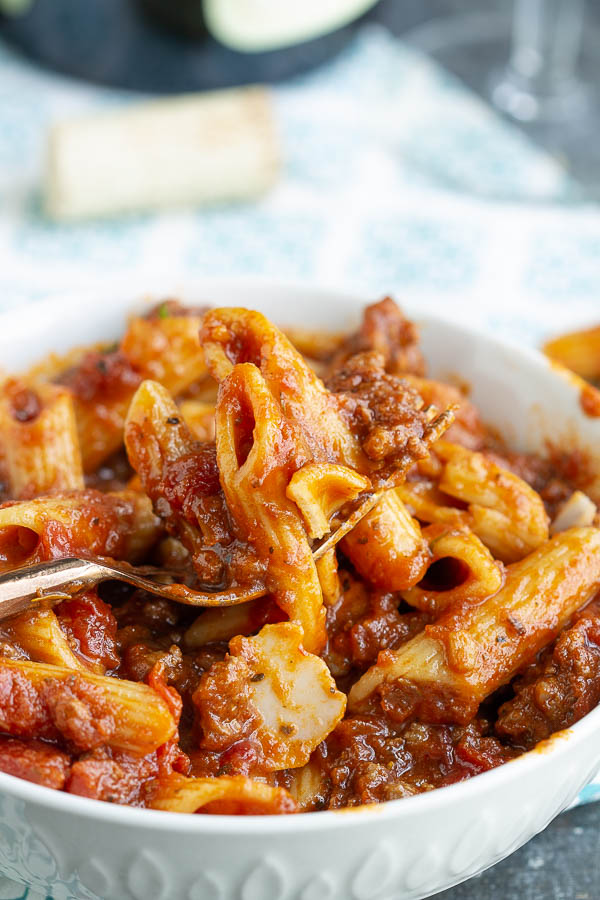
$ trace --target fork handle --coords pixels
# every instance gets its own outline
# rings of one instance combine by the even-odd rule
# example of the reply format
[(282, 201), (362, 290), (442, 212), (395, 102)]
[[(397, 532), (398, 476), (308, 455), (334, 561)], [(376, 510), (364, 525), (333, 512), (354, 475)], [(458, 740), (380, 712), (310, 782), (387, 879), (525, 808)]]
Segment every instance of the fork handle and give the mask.
[(5, 619), (42, 606), (52, 606), (64, 600), (69, 599), (86, 587), (91, 587), (107, 577), (105, 568), (100, 564), (76, 558), (67, 558), (37, 564), (10, 571), (0, 576), (0, 620)]

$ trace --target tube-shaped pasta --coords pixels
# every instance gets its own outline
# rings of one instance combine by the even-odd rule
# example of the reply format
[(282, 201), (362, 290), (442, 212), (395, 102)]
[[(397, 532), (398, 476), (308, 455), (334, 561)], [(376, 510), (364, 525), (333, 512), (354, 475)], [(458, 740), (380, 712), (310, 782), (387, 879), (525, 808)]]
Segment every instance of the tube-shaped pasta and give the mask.
[(542, 544), (549, 537), (549, 521), (541, 498), (523, 479), (497, 465), (480, 453), (475, 453), (441, 439), (436, 444), (435, 450), (445, 463), (438, 486), (441, 491), (469, 504), (472, 529), (490, 549), (496, 558), (508, 563), (518, 561)]
[(338, 574), (338, 564), (335, 548), (332, 548), (316, 561), (316, 567), (323, 595), (323, 601), (326, 607), (334, 606), (340, 598), (342, 591), (340, 581)]
[(141, 384), (131, 403), (125, 425), (125, 445), (130, 463), (139, 475), (144, 490), (153, 502), (157, 511), (164, 519), (170, 531), (176, 535), (190, 552), (194, 553), (202, 546), (230, 539), (224, 506), (219, 491), (219, 484), (213, 446), (196, 442), (168, 390), (157, 382), (148, 380)]
[(158, 381), (173, 395), (178, 395), (192, 384), (206, 377), (206, 367), (200, 345), (199, 334), (202, 318), (198, 315), (169, 315), (148, 318), (136, 317), (131, 320), (120, 346), (122, 352), (142, 378)]
[(304, 463), (306, 456), (297, 434), (289, 427), (257, 367), (247, 363), (236, 366), (220, 387), (216, 413), (217, 433), (217, 458), (222, 487), (233, 518), (255, 548), (260, 558), (268, 562), (267, 585), (278, 603), (292, 621), (298, 622), (302, 626), (304, 648), (317, 653), (325, 643), (324, 611), (320, 584), (305, 530), (296, 506), (286, 495), (286, 488), (292, 474)]
[[(37, 612), (27, 613), (10, 620), (5, 627), (8, 637), (14, 641), (25, 651), (32, 661), (60, 666), (75, 670), (87, 671), (90, 667), (83, 664), (73, 651), (66, 636), (61, 627), (57, 617), (51, 609), (44, 609)], [(103, 674), (103, 668), (98, 668), (98, 674)]]
[(176, 723), (166, 703), (157, 692), (143, 683), (133, 682), (47, 664), (0, 658), (0, 731), (19, 737), (63, 738), (81, 751), (100, 746), (107, 746), (144, 755), (154, 751), (174, 735)]
[(430, 527), (426, 532), (432, 557), (430, 565), (422, 583), (402, 592), (403, 599), (412, 606), (424, 611), (438, 614), (454, 603), (478, 602), (496, 593), (502, 587), (504, 576), (501, 564), (495, 561), (488, 549), (474, 533), (467, 530), (451, 530), (443, 525)]
[(349, 710), (359, 711), (378, 699), (391, 715), (401, 720), (416, 716), (428, 722), (468, 722), (484, 699), (508, 681), (559, 633), (571, 616), (595, 594), (600, 586), (600, 529), (589, 527), (568, 530), (556, 536), (521, 561), (508, 567), (504, 588), (478, 605), (457, 604), (447, 609), (436, 622), (396, 651), (383, 651), (376, 664), (352, 687), (349, 696)]
[(253, 362), (260, 370), (266, 384), (280, 404), (285, 416), (300, 427), (316, 461), (341, 462), (359, 471), (366, 471), (367, 462), (358, 442), (347, 424), (341, 418), (334, 398), (281, 331), (260, 313), (240, 308), (223, 308), (210, 311), (204, 317), (200, 337), (209, 371), (220, 383), (226, 378), (236, 363)]
[(39, 384), (34, 389), (13, 378), (4, 383), (0, 398), (0, 432), (4, 449), (6, 472), (10, 495), (17, 499), (32, 497), (46, 492), (82, 489), (84, 485), (82, 465), (72, 397), (68, 391), (55, 385)]
[(403, 590), (416, 584), (424, 576), (431, 558), (427, 542), (423, 537), (418, 522), (412, 518), (396, 491), (391, 489), (381, 498), (376, 509), (362, 520), (341, 542), (342, 548), (351, 560), (359, 573), (374, 585), (391, 590)]
[[(241, 309), (220, 309), (209, 312), (204, 318), (201, 339), (209, 371), (218, 381), (222, 381), (231, 370), (234, 363), (250, 361), (259, 367), (267, 385), (280, 403), (285, 417), (300, 428), (316, 463), (339, 463), (363, 473), (369, 471), (370, 465), (356, 436), (342, 417), (333, 397), (280, 330), (259, 313)], [(418, 581), (426, 565), (427, 549), (418, 532), (418, 527), (405, 513), (398, 501), (387, 496), (361, 521), (359, 538), (348, 541), (344, 548), (353, 563), (362, 572), (385, 573), (385, 577), (392, 576), (394, 584), (405, 588)], [(370, 540), (376, 534), (380, 544), (372, 543), (365, 551), (365, 539)], [(415, 564), (411, 567), (409, 558), (411, 550), (415, 553)], [(389, 540), (381, 541), (380, 536), (390, 534)]]
[(564, 334), (547, 342), (543, 348), (547, 355), (569, 369), (586, 379), (595, 380), (600, 377), (600, 326), (596, 326), (589, 329)]
[(128, 491), (109, 493), (87, 490), (15, 502), (0, 508), (0, 544), (2, 556), (8, 564), (18, 565), (24, 562), (24, 546), (29, 552), (30, 562), (72, 555), (105, 556), (137, 563), (152, 546), (160, 536), (160, 523), (152, 511), (150, 500), (144, 494)]
[(205, 813), (258, 815), (294, 813), (297, 809), (294, 800), (285, 788), (276, 787), (242, 776), (221, 776), (213, 778), (195, 778), (174, 774), (158, 782), (150, 805), (154, 809), (184, 813), (206, 812)]
[(427, 523), (443, 523), (455, 528), (468, 528), (471, 521), (468, 511), (447, 505), (449, 497), (444, 497), (437, 488), (428, 481), (410, 481), (396, 487), (396, 493), (409, 510), (412, 515), (422, 522)]
[(310, 539), (321, 538), (331, 530), (330, 519), (346, 503), (354, 499), (370, 487), (370, 480), (346, 466), (330, 463), (308, 463), (292, 475), (286, 491), (288, 498), (294, 501), (301, 513)]
[(179, 403), (179, 410), (195, 439), (202, 442), (213, 442), (215, 439), (215, 405), (197, 400), (187, 400)]
[(122, 445), (124, 424), (130, 402), (139, 384), (144, 378), (157, 380), (173, 394), (178, 394), (207, 373), (198, 339), (201, 316), (169, 315), (163, 317), (133, 318), (118, 349), (105, 353), (91, 352), (85, 355), (78, 365), (62, 375), (60, 379), (73, 393), (84, 472), (92, 472)]
[(190, 625), (185, 634), (185, 646), (193, 649), (198, 648), (210, 642), (221, 641), (227, 641), (238, 635), (250, 635), (256, 632), (269, 621), (277, 621), (277, 613), (281, 618), (283, 614), (270, 598), (261, 597), (236, 606), (207, 609)]

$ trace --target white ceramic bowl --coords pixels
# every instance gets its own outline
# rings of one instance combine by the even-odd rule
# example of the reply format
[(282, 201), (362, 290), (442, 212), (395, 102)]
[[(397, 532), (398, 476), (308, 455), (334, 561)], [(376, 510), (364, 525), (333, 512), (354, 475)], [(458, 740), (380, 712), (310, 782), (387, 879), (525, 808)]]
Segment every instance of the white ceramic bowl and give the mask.
[[(59, 900), (128, 900), (360, 900), (425, 897), (465, 879), (508, 855), (547, 825), (594, 775), (600, 763), (600, 707), (570, 729), (516, 760), (463, 783), (376, 807), (279, 817), (189, 816), (121, 807), (60, 793), (0, 773), (0, 869), (9, 877), (29, 883)], [(412, 314), (421, 321), (423, 345), (432, 376), (458, 375), (472, 386), (472, 396), (488, 420), (518, 449), (544, 449), (545, 440), (581, 448), (593, 457), (600, 446), (600, 420), (587, 419), (580, 410), (577, 388), (534, 352), (512, 348), (438, 319)], [(17, 371), (47, 352), (119, 335), (138, 289), (120, 286), (51, 300), (0, 317), (0, 360), (4, 369)], [(279, 322), (341, 328), (355, 322), (368, 299), (264, 283), (236, 281), (162, 286), (177, 290), (183, 300), (259, 308)]]

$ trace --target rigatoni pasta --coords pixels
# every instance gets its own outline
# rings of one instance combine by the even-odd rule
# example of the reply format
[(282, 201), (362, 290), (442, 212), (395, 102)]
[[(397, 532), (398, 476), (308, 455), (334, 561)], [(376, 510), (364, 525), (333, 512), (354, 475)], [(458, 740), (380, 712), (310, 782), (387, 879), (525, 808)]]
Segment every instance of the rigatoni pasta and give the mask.
[(258, 312), (241, 309), (188, 310), (172, 299), (131, 320), (119, 343), (84, 349), (6, 381), (0, 387), (0, 467), (4, 489), (0, 511), (0, 571), (75, 555), (149, 566), (154, 577), (220, 596), (235, 593), (239, 605), (201, 610), (112, 583), (13, 618), (0, 625), (0, 752), (0, 770), (81, 796), (175, 812), (244, 815), (301, 813), (399, 799), (471, 776), (507, 761), (588, 712), (600, 699), (600, 536), (596, 502), (573, 475), (575, 461), (514, 453), (484, 426), (486, 410), (477, 410), (462, 388), (427, 379), (417, 331), (389, 297), (369, 307), (354, 334), (313, 332), (304, 327), (281, 330)]

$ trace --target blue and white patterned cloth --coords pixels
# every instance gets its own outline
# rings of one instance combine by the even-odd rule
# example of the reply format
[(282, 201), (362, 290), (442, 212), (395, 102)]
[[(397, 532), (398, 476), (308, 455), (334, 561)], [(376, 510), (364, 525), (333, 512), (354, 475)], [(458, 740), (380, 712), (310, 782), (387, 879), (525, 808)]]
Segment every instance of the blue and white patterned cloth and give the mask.
[[(285, 170), (281, 184), (258, 204), (205, 211), (180, 212), (71, 226), (53, 225), (40, 212), (39, 192), (46, 128), (51, 121), (95, 107), (131, 101), (127, 94), (73, 82), (37, 69), (0, 44), (0, 310), (32, 303), (46, 294), (103, 280), (135, 275), (141, 290), (177, 271), (182, 282), (197, 276), (258, 274), (327, 286), (348, 287), (374, 297), (390, 292), (414, 307), (436, 310), (525, 343), (536, 343), (545, 335), (600, 318), (600, 209), (583, 204), (580, 190), (557, 162), (543, 154), (444, 71), (373, 25), (360, 32), (352, 46), (328, 66), (275, 89), (276, 110), (284, 146)], [(0, 899), (23, 897), (23, 888), (0, 880)], [(584, 789), (579, 802), (600, 798), (600, 783)]]

